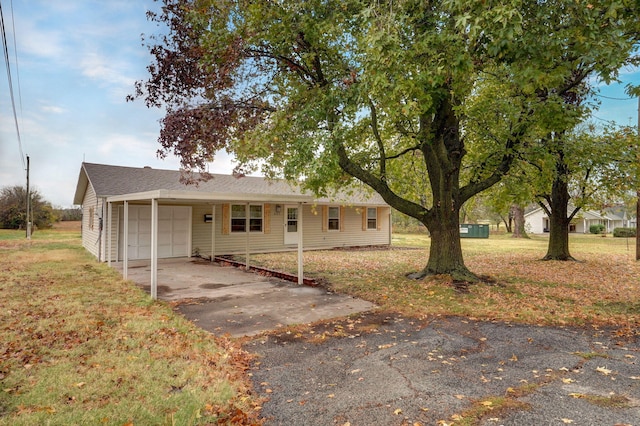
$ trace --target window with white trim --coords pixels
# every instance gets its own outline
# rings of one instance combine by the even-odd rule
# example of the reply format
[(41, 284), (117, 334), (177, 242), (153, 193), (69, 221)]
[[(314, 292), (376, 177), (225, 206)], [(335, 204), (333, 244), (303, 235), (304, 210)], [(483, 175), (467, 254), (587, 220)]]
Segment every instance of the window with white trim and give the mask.
[(263, 205), (250, 205), (248, 215), (247, 217), (247, 212), (246, 205), (242, 204), (231, 204), (231, 232), (235, 233), (237, 232), (247, 232), (247, 220), (248, 220), (250, 232), (262, 232), (263, 228)]
[(263, 205), (250, 205), (249, 228), (250, 232), (262, 232), (263, 228)]
[(328, 210), (328, 230), (340, 230), (340, 208), (338, 207), (329, 207)]
[(377, 208), (367, 208), (367, 229), (370, 230), (377, 230)]

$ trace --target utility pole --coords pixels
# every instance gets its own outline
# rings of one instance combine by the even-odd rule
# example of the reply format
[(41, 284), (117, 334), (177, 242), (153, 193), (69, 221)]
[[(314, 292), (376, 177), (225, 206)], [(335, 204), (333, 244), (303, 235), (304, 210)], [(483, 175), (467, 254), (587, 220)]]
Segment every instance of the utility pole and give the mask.
[(637, 121), (638, 129), (638, 137), (636, 145), (637, 164), (636, 165), (636, 193), (637, 197), (636, 204), (636, 261), (640, 261), (640, 93), (638, 99), (638, 123)]
[(29, 241), (31, 238), (31, 213), (30, 215), (31, 206), (29, 182), (30, 162), (29, 156), (26, 156), (27, 163), (26, 186), (26, 237)]

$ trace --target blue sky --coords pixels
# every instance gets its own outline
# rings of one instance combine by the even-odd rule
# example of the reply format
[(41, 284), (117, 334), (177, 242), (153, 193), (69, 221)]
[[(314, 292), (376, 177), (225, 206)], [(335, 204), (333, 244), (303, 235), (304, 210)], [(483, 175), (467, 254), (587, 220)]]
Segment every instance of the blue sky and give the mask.
[[(7, 34), (14, 92), (22, 143), (22, 152), (31, 159), (31, 185), (55, 206), (72, 207), (74, 191), (82, 161), (140, 167), (148, 165), (155, 168), (178, 169), (177, 158), (158, 159), (156, 155), (161, 110), (147, 109), (142, 101), (125, 102), (126, 95), (132, 93), (134, 81), (147, 78), (146, 68), (151, 59), (139, 35), (157, 33), (156, 26), (146, 20), (147, 9), (157, 9), (158, 4), (151, 0), (12, 0), (1, 0)], [(10, 99), (6, 71), (0, 71), (0, 187), (25, 184), (25, 172), (21, 158)], [(602, 108), (594, 114), (601, 120), (615, 120), (621, 124), (636, 124), (638, 100), (614, 100), (603, 98)], [(233, 161), (225, 154), (219, 154), (210, 171), (217, 173), (231, 173)], [(601, 95), (614, 98), (626, 98), (623, 85), (601, 88)], [(623, 70), (621, 77), (624, 83), (633, 82), (640, 83), (640, 72), (636, 70)], [(14, 41), (17, 48), (17, 68), (15, 61)]]

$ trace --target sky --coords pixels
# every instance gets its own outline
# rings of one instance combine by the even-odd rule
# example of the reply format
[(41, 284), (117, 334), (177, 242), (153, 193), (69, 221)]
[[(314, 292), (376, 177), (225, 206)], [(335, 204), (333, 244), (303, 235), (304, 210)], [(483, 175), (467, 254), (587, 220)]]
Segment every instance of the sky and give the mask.
[[(127, 103), (126, 96), (134, 92), (134, 82), (148, 78), (146, 68), (151, 62), (151, 57), (141, 41), (141, 34), (149, 35), (160, 32), (157, 26), (146, 19), (146, 10), (158, 10), (158, 4), (152, 0), (0, 0), (2, 6), (17, 119), (21, 144), (18, 139), (5, 66), (0, 73), (0, 187), (26, 184), (26, 156), (30, 156), (30, 186), (55, 207), (73, 207), (73, 199), (82, 161), (136, 167), (149, 166), (162, 169), (179, 169), (179, 160), (173, 156), (160, 160), (156, 155), (162, 110), (147, 108), (142, 100)], [(623, 89), (626, 83), (640, 84), (640, 70), (626, 69), (621, 72), (622, 84), (600, 88), (602, 107), (594, 114), (596, 121), (613, 120), (623, 125), (636, 125), (638, 100), (628, 98)], [(210, 172), (228, 174), (233, 170), (233, 160), (225, 153), (219, 153), (210, 167)]]

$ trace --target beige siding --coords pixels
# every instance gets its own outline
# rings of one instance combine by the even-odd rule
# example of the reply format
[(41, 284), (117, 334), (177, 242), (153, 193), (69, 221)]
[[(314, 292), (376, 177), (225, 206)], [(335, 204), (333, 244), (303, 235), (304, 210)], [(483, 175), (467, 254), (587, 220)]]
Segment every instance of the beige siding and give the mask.
[[(111, 232), (110, 236), (111, 240), (111, 261), (116, 262), (114, 261), (122, 260), (117, 258), (118, 254), (118, 240), (119, 222), (119, 218), (121, 213), (121, 208), (117, 205), (112, 205), (111, 228)], [(105, 235), (109, 232), (107, 220), (105, 220)], [(105, 254), (108, 250), (108, 239), (107, 244), (105, 248)], [(109, 261), (109, 257), (105, 257), (105, 261)], [(108, 210), (104, 210), (107, 212), (108, 216)]]
[[(212, 244), (212, 226), (215, 226), (215, 255), (230, 254), (245, 254), (247, 242), (251, 253), (292, 250), (296, 249), (296, 245), (284, 245), (284, 205), (278, 210), (276, 204), (272, 204), (267, 208), (263, 208), (263, 213), (269, 217), (263, 217), (263, 229), (268, 232), (250, 232), (247, 239), (247, 233), (224, 233), (229, 227), (229, 216), (223, 214), (224, 205), (229, 203), (216, 204), (214, 223), (204, 223), (204, 215), (212, 212), (212, 205), (193, 205), (192, 236), (192, 246), (194, 251), (198, 251), (202, 256), (210, 256)], [(324, 206), (303, 205), (303, 242), (305, 249), (316, 249), (342, 247), (390, 244), (389, 221), (389, 208), (383, 207), (378, 209), (379, 229), (362, 231), (362, 209), (351, 207), (343, 207), (341, 212), (342, 222), (341, 227), (342, 231), (327, 231), (325, 221)]]
[[(296, 250), (296, 245), (284, 245), (285, 214), (284, 205), (280, 203), (280, 209), (275, 203), (263, 204), (263, 232), (237, 233), (229, 232), (229, 214), (224, 215), (223, 211), (231, 202), (216, 203), (213, 222), (205, 222), (204, 214), (212, 214), (213, 205), (209, 204), (192, 204), (191, 253), (198, 252), (201, 256), (208, 257), (212, 254), (212, 225), (215, 230), (215, 255), (245, 253), (247, 242), (251, 253), (277, 251)], [(378, 207), (378, 229), (370, 230), (363, 230), (362, 208), (352, 207), (341, 207), (341, 231), (327, 230), (327, 206), (303, 205), (303, 243), (305, 249), (320, 249), (342, 247), (376, 245), (390, 245), (390, 209), (386, 207)], [(102, 204), (88, 189), (83, 207), (83, 244), (94, 256), (98, 257), (98, 219), (102, 214)], [(111, 261), (122, 260), (118, 256), (118, 238), (123, 212), (122, 204), (115, 204), (112, 209), (111, 228), (112, 245), (111, 250)], [(89, 208), (94, 207), (94, 230), (89, 229)], [(105, 250), (106, 242), (102, 250), (102, 260), (106, 261)], [(107, 224), (105, 220), (105, 234)]]
[(104, 243), (100, 237), (99, 226), (99, 220), (102, 216), (102, 200), (97, 198), (90, 184), (88, 185), (84, 196), (82, 208), (83, 215), (82, 218), (82, 243), (83, 247), (98, 259), (99, 255), (104, 256), (104, 246), (99, 246)]

